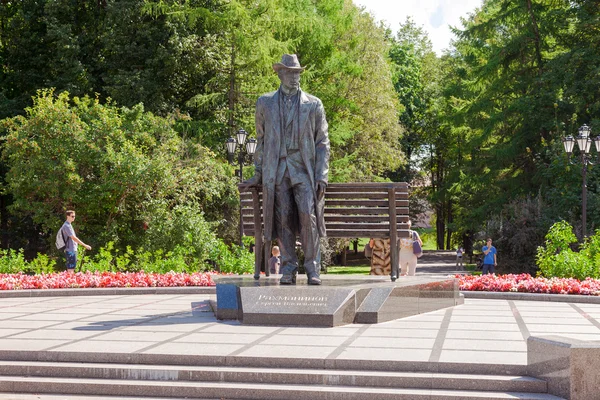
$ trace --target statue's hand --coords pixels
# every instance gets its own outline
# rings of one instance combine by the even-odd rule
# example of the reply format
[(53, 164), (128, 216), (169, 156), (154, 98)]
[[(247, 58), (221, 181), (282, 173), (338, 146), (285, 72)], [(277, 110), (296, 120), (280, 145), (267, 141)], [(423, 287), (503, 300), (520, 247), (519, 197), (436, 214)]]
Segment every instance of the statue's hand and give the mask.
[(261, 178), (256, 176), (253, 176), (253, 177), (237, 185), (241, 189), (245, 189), (255, 187), (260, 185), (261, 183)]
[(325, 194), (326, 184), (326, 183), (322, 181), (318, 181), (316, 184), (317, 201), (318, 200), (322, 200)]

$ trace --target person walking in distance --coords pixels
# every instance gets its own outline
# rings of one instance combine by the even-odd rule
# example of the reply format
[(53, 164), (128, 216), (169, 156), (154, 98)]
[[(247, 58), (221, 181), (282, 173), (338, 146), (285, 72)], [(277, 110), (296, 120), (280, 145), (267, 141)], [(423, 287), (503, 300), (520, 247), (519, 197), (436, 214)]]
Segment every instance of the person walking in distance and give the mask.
[(239, 187), (250, 187), (262, 185), (263, 200), (264, 242), (276, 239), (281, 252), (280, 284), (295, 284), (298, 267), (298, 258), (295, 250), (298, 233), (304, 255), (304, 263), (309, 285), (321, 285), (319, 239), (326, 236), (324, 217), (324, 197), (328, 179), (330, 148), (327, 123), (322, 101), (300, 89), (300, 76), (305, 68), (301, 66), (296, 55), (284, 54), (280, 62), (272, 65), (281, 82), (278, 90), (261, 96), (256, 103), (256, 123), (257, 145), (255, 156), (255, 175)]
[(409, 237), (404, 237), (400, 239), (400, 243), (399, 260), (401, 271), (400, 275), (414, 276), (416, 272), (417, 262), (417, 257), (414, 253), (413, 248), (413, 242), (418, 241), (422, 248), (423, 243), (419, 236), (417, 232), (411, 230), (411, 221), (407, 221), (409, 233)]
[(88, 250), (91, 250), (91, 247), (80, 240), (76, 235), (72, 225), (76, 216), (75, 211), (69, 209), (66, 213), (66, 220), (61, 228), (61, 233), (66, 240), (65, 241), (66, 246), (65, 250), (66, 260), (66, 265), (68, 273), (73, 273), (77, 264), (77, 251), (78, 245), (81, 245)]
[(496, 248), (492, 244), (492, 239), (488, 238), (485, 246), (483, 246), (482, 251), (484, 255), (482, 275), (489, 274), (495, 274), (495, 267), (497, 264), (497, 252)]
[(459, 266), (462, 270), (463, 266), (463, 256), (464, 250), (462, 246), (460, 246), (457, 248), (456, 255), (456, 265), (457, 269)]

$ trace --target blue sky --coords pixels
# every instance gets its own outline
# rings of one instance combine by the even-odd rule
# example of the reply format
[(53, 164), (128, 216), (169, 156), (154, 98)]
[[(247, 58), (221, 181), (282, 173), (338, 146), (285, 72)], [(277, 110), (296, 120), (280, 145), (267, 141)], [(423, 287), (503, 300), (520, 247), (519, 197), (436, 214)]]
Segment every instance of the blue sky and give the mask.
[(400, 24), (404, 22), (407, 16), (411, 16), (414, 22), (426, 30), (437, 54), (441, 54), (443, 49), (448, 48), (453, 35), (448, 26), (461, 27), (460, 18), (466, 17), (482, 4), (482, 0), (353, 0), (357, 5), (365, 7), (366, 11), (371, 12), (377, 21), (382, 21), (395, 32)]

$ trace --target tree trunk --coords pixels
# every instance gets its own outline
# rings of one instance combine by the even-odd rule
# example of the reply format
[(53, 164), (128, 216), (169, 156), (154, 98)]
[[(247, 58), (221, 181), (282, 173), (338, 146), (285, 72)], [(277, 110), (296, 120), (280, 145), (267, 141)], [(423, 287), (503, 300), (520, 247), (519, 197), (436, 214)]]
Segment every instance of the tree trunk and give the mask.
[(436, 208), (436, 226), (437, 248), (439, 250), (444, 250), (445, 221), (445, 212), (444, 208), (443, 203), (437, 203)]
[[(447, 203), (447, 222), (449, 226), (453, 222), (452, 209), (452, 201), (449, 200)], [(448, 228), (446, 239), (446, 250), (450, 250), (451, 248), (451, 240), (452, 232), (451, 228)]]
[(235, 87), (236, 82), (235, 75), (235, 46), (232, 39), (231, 52), (231, 56), (230, 77), (230, 81), (228, 97), (228, 112), (229, 110), (228, 123), (231, 137), (235, 137), (234, 129), (235, 127), (235, 119), (234, 121), (235, 113), (235, 96), (236, 98)]
[(8, 220), (7, 199), (7, 195), (2, 195), (0, 198), (0, 228), (2, 232), (1, 243), (1, 247), (5, 249), (9, 248)]

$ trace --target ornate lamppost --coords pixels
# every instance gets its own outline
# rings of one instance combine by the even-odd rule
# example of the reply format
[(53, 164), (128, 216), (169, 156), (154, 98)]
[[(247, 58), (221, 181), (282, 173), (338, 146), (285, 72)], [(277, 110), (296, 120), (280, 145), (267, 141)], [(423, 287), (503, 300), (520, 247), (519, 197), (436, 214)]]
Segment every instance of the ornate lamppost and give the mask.
[[(233, 165), (236, 152), (237, 152), (237, 159), (239, 167), (235, 174), (240, 178), (240, 183), (243, 182), (243, 169), (244, 163), (248, 158), (250, 162), (256, 150), (257, 143), (256, 139), (250, 138), (246, 143), (247, 133), (244, 129), (239, 129), (236, 135), (237, 139), (232, 137), (226, 140), (226, 148), (227, 150), (229, 163)], [(244, 234), (242, 208), (241, 200), (240, 202), (240, 223), (239, 227), (240, 239), (240, 246), (244, 246), (242, 241)]]
[(580, 159), (582, 166), (582, 223), (583, 239), (586, 235), (587, 198), (587, 165), (593, 165), (591, 153), (591, 143), (594, 142), (599, 158), (600, 156), (600, 135), (593, 139), (590, 137), (591, 129), (585, 124), (578, 129), (579, 134), (576, 139), (569, 135), (563, 139), (564, 148), (569, 157), (569, 162), (572, 164), (576, 164), (570, 160), (576, 142), (578, 147), (579, 147)]

